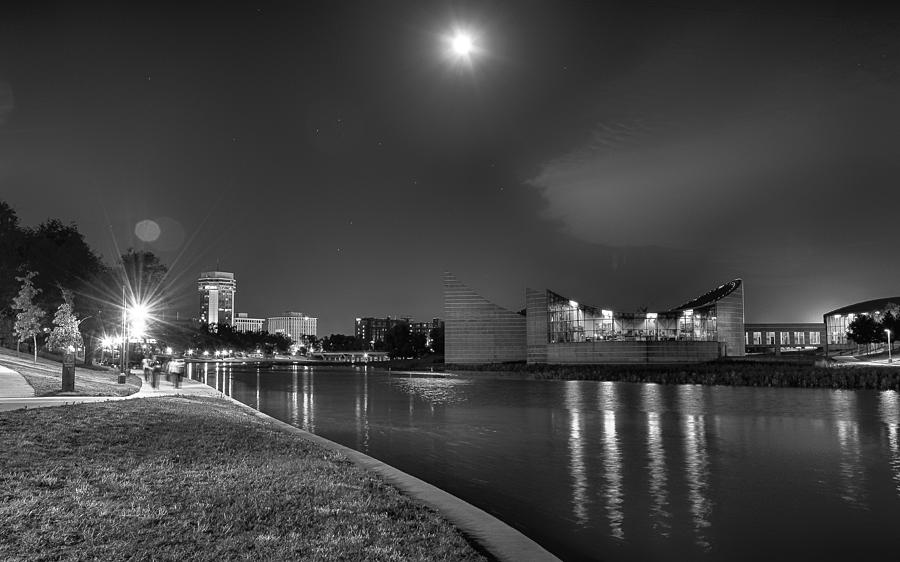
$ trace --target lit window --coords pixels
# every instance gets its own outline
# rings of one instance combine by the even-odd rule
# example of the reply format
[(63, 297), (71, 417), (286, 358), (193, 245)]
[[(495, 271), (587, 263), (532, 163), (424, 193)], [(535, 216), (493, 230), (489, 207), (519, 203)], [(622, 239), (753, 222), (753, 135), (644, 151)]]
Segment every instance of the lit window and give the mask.
[(754, 345), (761, 345), (762, 340), (762, 336), (761, 332), (753, 332), (753, 341)]
[(783, 346), (789, 346), (790, 344), (790, 333), (788, 332), (780, 332), (780, 344)]
[(775, 332), (767, 332), (766, 335), (766, 345), (774, 345), (775, 341)]
[(818, 332), (810, 332), (809, 335), (809, 343), (813, 345), (820, 345), (820, 333)]
[(795, 344), (798, 345), (805, 345), (805, 333), (803, 332), (798, 332), (800, 331), (794, 333), (795, 339)]

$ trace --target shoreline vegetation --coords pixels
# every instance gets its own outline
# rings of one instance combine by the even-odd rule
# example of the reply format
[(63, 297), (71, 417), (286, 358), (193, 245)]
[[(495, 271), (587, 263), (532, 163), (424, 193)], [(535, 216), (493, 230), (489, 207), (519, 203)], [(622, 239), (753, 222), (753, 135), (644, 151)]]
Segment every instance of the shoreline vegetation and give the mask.
[(5, 490), (0, 529), (6, 540), (0, 542), (0, 559), (27, 559), (38, 553), (45, 559), (187, 559), (194, 560), (247, 559), (474, 560), (485, 559), (441, 514), (416, 502), (339, 454), (288, 433), (221, 398), (178, 396), (11, 411), (0, 414), (0, 488)]
[(707, 363), (684, 365), (528, 365), (524, 363), (514, 363), (471, 365), (444, 365), (445, 370), (459, 372), (491, 372), (522, 375), (538, 380), (582, 380), (668, 384), (693, 384), (735, 386), (894, 390), (900, 391), (900, 368), (895, 368), (848, 364), (826, 367), (792, 360), (782, 361), (766, 359), (761, 361), (747, 360), (725, 360)]

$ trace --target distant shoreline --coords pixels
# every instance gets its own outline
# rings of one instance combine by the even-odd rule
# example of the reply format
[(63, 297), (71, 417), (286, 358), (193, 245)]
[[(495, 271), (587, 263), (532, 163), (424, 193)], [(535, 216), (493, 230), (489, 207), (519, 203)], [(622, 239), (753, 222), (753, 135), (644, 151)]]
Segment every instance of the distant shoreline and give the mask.
[(537, 380), (584, 380), (668, 384), (695, 384), (729, 386), (893, 390), (900, 391), (900, 368), (865, 366), (843, 366), (825, 367), (787, 362), (720, 361), (711, 363), (667, 365), (527, 365), (523, 363), (468, 365), (445, 365), (443, 370), (453, 372), (488, 372), (521, 374)]

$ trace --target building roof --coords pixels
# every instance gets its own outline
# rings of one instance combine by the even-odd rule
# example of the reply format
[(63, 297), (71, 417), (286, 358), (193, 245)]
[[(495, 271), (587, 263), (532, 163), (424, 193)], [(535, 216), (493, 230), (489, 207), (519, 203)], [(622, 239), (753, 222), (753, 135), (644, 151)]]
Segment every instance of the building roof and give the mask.
[(679, 311), (689, 309), (701, 308), (714, 303), (729, 295), (741, 286), (742, 279), (735, 279), (716, 288), (692, 300), (677, 307), (670, 309), (669, 312)]
[(846, 315), (852, 313), (856, 314), (861, 313), (869, 313), (882, 310), (890, 303), (900, 305), (900, 296), (886, 298), (876, 299), (861, 302), (845, 306), (831, 311), (824, 314), (825, 317), (835, 315)]

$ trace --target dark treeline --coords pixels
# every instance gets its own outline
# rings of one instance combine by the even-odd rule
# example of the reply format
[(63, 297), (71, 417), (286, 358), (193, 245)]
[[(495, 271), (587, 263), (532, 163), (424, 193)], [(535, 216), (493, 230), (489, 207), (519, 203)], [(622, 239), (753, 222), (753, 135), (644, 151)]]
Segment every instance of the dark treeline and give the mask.
[[(169, 300), (168, 269), (152, 252), (129, 249), (112, 265), (106, 263), (88, 245), (74, 223), (64, 224), (56, 219), (49, 219), (34, 227), (22, 226), (15, 211), (5, 201), (0, 201), (0, 345), (15, 349), (20, 339), (25, 348), (43, 348), (51, 332), (54, 314), (67, 297), (77, 318), (85, 353), (85, 363), (91, 363), (104, 336), (121, 334), (123, 298), (129, 307), (134, 303), (150, 303), (155, 309), (148, 325), (148, 334), (155, 338), (160, 349), (170, 346), (182, 351), (191, 348), (206, 350), (260, 351), (268, 354), (289, 352), (292, 342), (285, 335), (261, 333), (243, 334), (223, 325), (210, 327), (198, 322), (174, 322)], [(39, 318), (40, 329), (34, 338), (19, 338), (14, 328), (18, 311), (13, 303), (21, 291), (25, 277), (34, 287), (33, 303), (42, 313)]]

